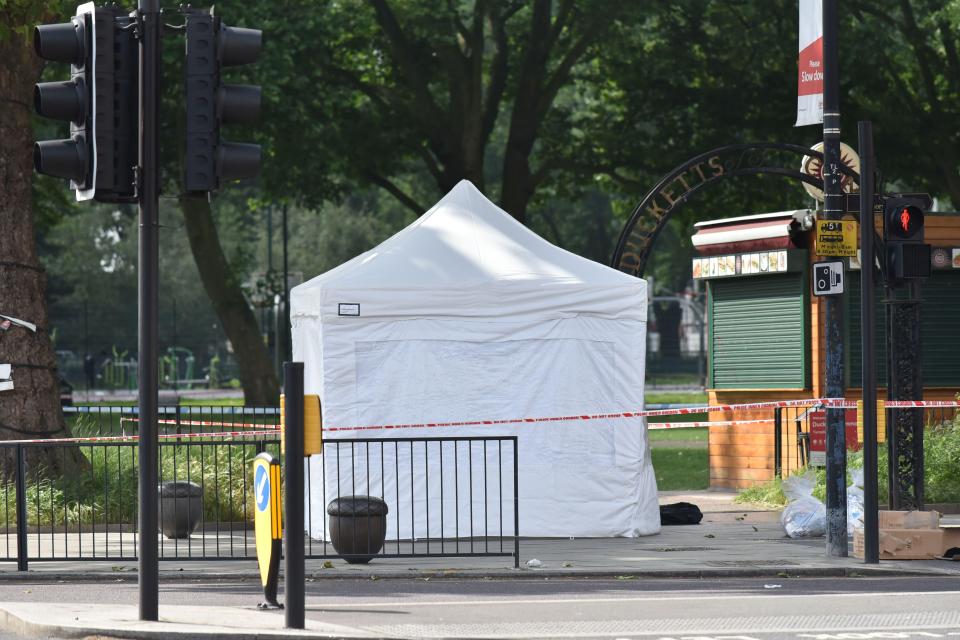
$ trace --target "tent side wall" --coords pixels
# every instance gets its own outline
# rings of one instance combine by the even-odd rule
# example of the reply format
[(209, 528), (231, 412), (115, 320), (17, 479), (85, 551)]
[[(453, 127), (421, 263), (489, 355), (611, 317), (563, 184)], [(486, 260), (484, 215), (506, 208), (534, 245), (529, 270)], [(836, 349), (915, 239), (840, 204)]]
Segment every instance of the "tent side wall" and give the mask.
[[(643, 406), (646, 323), (631, 319), (599, 318), (585, 314), (510, 322), (440, 318), (326, 323), (300, 318), (294, 329), (294, 357), (306, 361), (306, 392), (321, 394), (324, 425), (353, 426), (547, 417), (636, 410)], [(517, 435), (519, 445), (520, 534), (526, 536), (597, 536), (653, 534), (660, 530), (657, 497), (645, 426), (640, 418), (429, 429), (338, 431), (336, 437), (349, 438)], [(356, 460), (311, 458), (312, 512), (319, 515), (337, 491), (345, 495), (343, 469), (353, 469), (350, 488), (371, 486), (370, 493), (386, 498), (392, 514), (405, 513), (403, 517), (388, 520), (388, 536), (406, 539), (420, 536), (453, 537), (466, 531), (483, 531), (492, 518), (504, 517), (492, 503), (474, 510), (472, 517), (441, 501), (439, 456), (411, 448), (408, 453), (387, 454), (383, 474), (378, 466), (367, 467), (361, 453)], [(504, 512), (512, 514), (513, 468), (490, 469), (505, 497)], [(457, 453), (479, 469), (489, 462), (478, 448)], [(310, 534), (325, 539), (325, 522), (315, 517)], [(320, 491), (316, 480), (326, 475), (327, 490)], [(406, 465), (416, 460), (414, 474)], [(445, 452), (448, 467), (453, 456)], [(427, 522), (428, 507), (434, 516)]]

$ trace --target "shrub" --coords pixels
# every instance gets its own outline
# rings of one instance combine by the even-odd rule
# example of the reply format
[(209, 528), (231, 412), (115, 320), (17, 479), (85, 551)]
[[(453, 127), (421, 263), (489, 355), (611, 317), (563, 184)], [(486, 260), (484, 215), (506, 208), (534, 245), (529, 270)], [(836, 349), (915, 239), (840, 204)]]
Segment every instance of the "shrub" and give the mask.
[[(925, 503), (960, 503), (960, 414), (951, 421), (927, 427), (924, 434)], [(762, 505), (768, 507), (783, 507), (786, 503), (779, 477), (770, 481), (741, 491), (736, 498), (736, 502)], [(878, 446), (878, 499), (881, 504), (888, 500), (887, 483), (887, 446), (882, 444)], [(822, 501), (825, 497), (825, 470), (817, 467), (817, 487), (814, 495)], [(863, 451), (848, 453), (848, 469), (863, 468)], [(800, 469), (794, 473), (803, 473), (806, 469)], [(851, 480), (848, 473), (847, 484)]]

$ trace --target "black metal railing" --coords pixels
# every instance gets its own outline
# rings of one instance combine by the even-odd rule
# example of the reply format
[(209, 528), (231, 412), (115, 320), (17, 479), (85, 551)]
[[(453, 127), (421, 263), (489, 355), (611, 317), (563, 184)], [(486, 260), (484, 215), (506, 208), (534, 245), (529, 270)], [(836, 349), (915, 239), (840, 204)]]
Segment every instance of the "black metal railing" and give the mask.
[[(196, 433), (234, 431), (238, 429), (279, 428), (279, 409), (274, 407), (228, 406), (162, 406), (158, 408), (159, 433)], [(73, 406), (63, 407), (63, 413), (74, 435), (119, 435), (136, 433), (139, 413), (136, 406)]]
[[(307, 542), (307, 558), (346, 557), (335, 551), (327, 541), (324, 518), (318, 519), (318, 506), (327, 505), (336, 497), (361, 494), (381, 499), (394, 507), (386, 517), (387, 535), (382, 555), (396, 558), (464, 556), (512, 556), (519, 567), (518, 449), (516, 436), (496, 437), (449, 437), (389, 439), (338, 440), (325, 442), (323, 455), (308, 465), (306, 474), (307, 502), (311, 507), (306, 513), (306, 525), (311, 534)], [(318, 473), (325, 480), (321, 484), (313, 480)], [(313, 487), (321, 487), (319, 496)]]
[[(386, 541), (376, 557), (512, 556), (519, 565), (517, 461), (517, 438), (490, 437), (327, 440), (322, 454), (308, 458), (306, 473), (306, 518), (305, 553), (308, 558), (351, 558), (336, 551), (330, 539), (326, 506), (337, 497), (360, 494), (382, 499), (391, 506), (386, 521)], [(0, 454), (7, 463), (8, 480), (2, 490), (0, 560), (16, 561), (22, 571), (31, 561), (76, 560), (124, 561), (137, 559), (137, 444), (130, 440), (1, 443)], [(166, 514), (175, 522), (192, 514), (188, 537), (160, 537), (160, 560), (255, 558), (251, 476), (251, 459), (264, 450), (279, 458), (279, 439), (273, 434), (246, 435), (251, 431), (271, 431), (279, 421), (276, 409), (240, 407), (162, 407), (158, 466), (161, 482), (158, 514), (162, 525)], [(128, 407), (79, 407), (72, 415), (74, 436), (89, 438), (136, 434), (136, 409)], [(230, 437), (194, 435), (230, 432)], [(169, 499), (163, 499), (165, 484), (171, 491)]]

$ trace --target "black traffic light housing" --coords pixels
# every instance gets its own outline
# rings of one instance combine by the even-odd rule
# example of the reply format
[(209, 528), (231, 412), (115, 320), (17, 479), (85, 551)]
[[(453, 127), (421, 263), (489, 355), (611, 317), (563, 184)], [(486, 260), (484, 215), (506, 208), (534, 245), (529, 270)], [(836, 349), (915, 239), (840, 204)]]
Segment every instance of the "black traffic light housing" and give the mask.
[(91, 14), (78, 12), (70, 22), (37, 26), (34, 31), (34, 49), (40, 57), (51, 61), (69, 63), (71, 67), (71, 79), (67, 81), (37, 83), (34, 88), (34, 108), (39, 115), (70, 122), (70, 135), (67, 139), (37, 141), (34, 146), (34, 167), (40, 173), (70, 180), (70, 187), (77, 191), (78, 201), (93, 198), (93, 88), (92, 57), (94, 21)]
[(894, 196), (887, 198), (884, 204), (884, 237), (886, 248), (887, 276), (890, 281), (902, 281), (930, 277), (931, 254), (930, 245), (924, 243), (924, 225), (925, 211), (929, 206), (929, 198), (920, 196)]
[(48, 61), (71, 63), (71, 80), (39, 83), (34, 88), (34, 106), (37, 113), (46, 117), (70, 122), (70, 137), (65, 139), (37, 141), (34, 146), (34, 166), (39, 173), (68, 179), (79, 200), (95, 199), (110, 202), (133, 201), (135, 196), (134, 173), (137, 157), (137, 61), (135, 37), (132, 27), (135, 21), (116, 6), (96, 8), (89, 3), (79, 6), (71, 22), (36, 26), (34, 33), (34, 46), (37, 54)]
[(253, 122), (260, 116), (261, 91), (259, 86), (224, 84), (221, 71), (226, 67), (255, 63), (260, 54), (262, 38), (260, 30), (226, 26), (218, 16), (197, 10), (188, 10), (186, 18), (186, 125), (185, 190), (189, 192), (208, 192), (218, 190), (228, 182), (258, 176), (261, 164), (261, 146), (256, 144), (228, 142), (222, 137), (221, 126), (225, 124)]

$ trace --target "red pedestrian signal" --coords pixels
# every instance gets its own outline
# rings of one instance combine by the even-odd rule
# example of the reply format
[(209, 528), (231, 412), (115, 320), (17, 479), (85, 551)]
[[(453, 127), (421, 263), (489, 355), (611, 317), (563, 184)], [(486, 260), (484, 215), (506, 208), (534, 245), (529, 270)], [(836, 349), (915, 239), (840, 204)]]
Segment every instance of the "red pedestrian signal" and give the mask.
[(921, 198), (901, 196), (887, 198), (884, 209), (884, 233), (887, 250), (887, 278), (893, 282), (928, 277), (930, 272), (930, 246), (924, 243), (924, 208), (927, 204)]
[(908, 239), (913, 239), (918, 232), (922, 231), (924, 215), (922, 209), (913, 205), (896, 207), (892, 213), (888, 228), (891, 233), (899, 238)]

